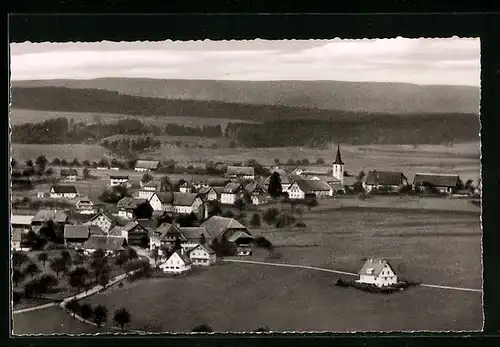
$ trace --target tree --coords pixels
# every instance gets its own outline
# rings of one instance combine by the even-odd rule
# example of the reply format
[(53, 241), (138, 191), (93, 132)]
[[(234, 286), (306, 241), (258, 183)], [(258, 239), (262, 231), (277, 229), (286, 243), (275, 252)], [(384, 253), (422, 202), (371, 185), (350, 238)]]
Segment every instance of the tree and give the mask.
[(61, 166), (68, 166), (68, 161), (67, 163), (66, 159), (62, 159), (60, 163)]
[(11, 161), (11, 166), (13, 170), (16, 166), (17, 164), (17, 162), (12, 156)]
[(274, 158), (274, 161), (275, 165), (280, 165), (280, 159), (278, 158)]
[(39, 172), (44, 172), (46, 168), (48, 161), (44, 155), (41, 155), (37, 157), (35, 161), (36, 166)]
[(307, 158), (303, 158), (305, 159), (302, 159), (301, 164), (302, 165), (306, 166), (309, 165), (310, 162), (309, 161)]
[(83, 319), (88, 320), (93, 314), (93, 309), (91, 305), (87, 303), (84, 303), (80, 308), (80, 314)]
[(19, 267), (29, 260), (29, 258), (26, 254), (21, 252), (15, 251), (13, 254), (12, 258), (13, 266), (15, 267)]
[(163, 191), (173, 191), (173, 188), (172, 183), (169, 177), (167, 176), (163, 176), (160, 183), (160, 190)]
[(129, 323), (131, 320), (131, 316), (129, 312), (124, 308), (123, 308), (116, 310), (114, 313), (114, 319), (113, 317), (114, 322), (118, 324), (120, 327), (123, 332), (124, 330), (125, 325)]
[(152, 175), (147, 172), (142, 176), (141, 181), (142, 183), (146, 183), (150, 182), (154, 179)]
[(86, 283), (86, 281), (89, 275), (89, 273), (87, 269), (83, 267), (78, 267), (72, 271), (69, 276), (69, 283), (71, 287), (76, 288), (77, 288), (78, 292), (79, 293), (82, 287), (84, 287)]
[(473, 191), (474, 190), (473, 181), (472, 179), (468, 179), (465, 183), (464, 185), (464, 189), (471, 191)]
[(254, 213), (250, 221), (250, 225), (257, 228), (261, 226), (261, 219), (260, 214), (256, 213)]
[(311, 198), (313, 199), (307, 199), (306, 201), (306, 205), (309, 211), (314, 207), (318, 206), (319, 204), (316, 198)]
[(32, 160), (30, 159), (29, 159), (25, 161), (26, 166), (31, 168), (34, 165)]
[(225, 211), (222, 215), (224, 217), (229, 218), (233, 218), (235, 216), (233, 212), (230, 210)]
[(209, 326), (206, 324), (196, 325), (192, 330), (192, 332), (202, 332), (209, 333), (213, 332), (213, 329)]
[(51, 274), (43, 274), (38, 280), (38, 292), (45, 293), (50, 289), (57, 286), (59, 282), (56, 277), (55, 277)]
[(364, 171), (362, 171), (364, 170), (360, 171), (356, 177), (356, 178), (358, 181), (362, 181), (363, 179), (366, 175)]
[(51, 162), (50, 164), (54, 166), (59, 166), (61, 164), (61, 160), (58, 158), (54, 158)]
[(325, 164), (325, 160), (323, 158), (319, 157), (316, 159), (316, 163), (317, 165), (321, 165)]
[(61, 258), (64, 259), (64, 260), (68, 265), (71, 264), (71, 259), (72, 261), (71, 254), (67, 251), (66, 250), (61, 252)]
[(39, 273), (41, 271), (38, 266), (34, 263), (31, 263), (26, 267), (25, 272), (28, 276), (29, 274), (31, 278), (33, 278), (35, 274)]
[(269, 327), (265, 326), (259, 328), (255, 330), (253, 331), (255, 332), (269, 332), (271, 331)]
[(199, 244), (201, 245), (205, 245), (206, 243), (206, 238), (204, 234), (202, 233), (199, 239)]
[(240, 211), (241, 211), (245, 210), (247, 206), (244, 200), (245, 199), (238, 199), (234, 202), (234, 206)]
[(277, 198), (281, 196), (282, 190), (280, 174), (277, 172), (275, 172), (271, 175), (268, 188), (268, 192), (273, 198)]
[(277, 208), (272, 207), (268, 209), (267, 209), (263, 216), (263, 220), (269, 225), (271, 225), (275, 223), (278, 216), (280, 212), (279, 211)]
[(153, 248), (152, 253), (152, 254), (155, 264), (155, 266), (158, 260), (160, 255), (159, 254), (159, 250), (157, 247)]
[(99, 329), (107, 320), (108, 311), (106, 307), (102, 305), (98, 305), (94, 310), (92, 319), (93, 321), (97, 326)]
[(77, 158), (74, 158), (72, 162), (71, 161), (71, 166), (76, 167), (80, 167), (81, 165), (81, 164)]
[(102, 273), (99, 277), (98, 281), (99, 285), (101, 285), (104, 289), (108, 285), (110, 278), (108, 273)]
[(38, 255), (37, 259), (42, 262), (42, 263), (45, 268), (45, 264), (48, 259), (48, 257), (47, 253), (43, 252)]
[(91, 167), (91, 164), (89, 160), (84, 160), (82, 163), (82, 165), (86, 168), (87, 168)]
[(66, 308), (72, 312), (73, 317), (74, 317), (76, 313), (80, 311), (81, 306), (79, 302), (75, 299), (73, 297), (73, 299), (69, 301), (66, 305)]
[(274, 247), (270, 241), (264, 237), (262, 236), (257, 236), (254, 240), (255, 245), (258, 247), (266, 249), (271, 251), (275, 248)]
[(89, 171), (88, 167), (85, 167), (82, 171), (83, 180), (84, 179), (90, 179), (90, 169)]
[(52, 259), (49, 265), (50, 269), (55, 272), (56, 272), (56, 276), (59, 277), (59, 274), (66, 271), (68, 267), (66, 260), (61, 257), (57, 257), (59, 258)]
[(24, 274), (18, 269), (14, 269), (12, 275), (12, 279), (14, 283), (15, 287), (16, 286), (24, 279)]

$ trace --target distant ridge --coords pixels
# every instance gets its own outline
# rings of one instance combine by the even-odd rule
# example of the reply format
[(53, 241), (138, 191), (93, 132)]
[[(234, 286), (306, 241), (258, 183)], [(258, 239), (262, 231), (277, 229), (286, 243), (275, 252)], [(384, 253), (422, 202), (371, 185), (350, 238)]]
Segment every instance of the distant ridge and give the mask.
[[(12, 81), (13, 88), (40, 87), (64, 87), (72, 89), (96, 89), (106, 91), (113, 91), (126, 95), (175, 100), (213, 101), (217, 102), (256, 105), (282, 106), (368, 113), (410, 114), (425, 113), (479, 113), (480, 95), (479, 88), (468, 86), (421, 85), (402, 83), (321, 81), (227, 81), (205, 80), (171, 80), (128, 78), (102, 78), (87, 80), (62, 80)], [(15, 101), (15, 90), (12, 95)]]

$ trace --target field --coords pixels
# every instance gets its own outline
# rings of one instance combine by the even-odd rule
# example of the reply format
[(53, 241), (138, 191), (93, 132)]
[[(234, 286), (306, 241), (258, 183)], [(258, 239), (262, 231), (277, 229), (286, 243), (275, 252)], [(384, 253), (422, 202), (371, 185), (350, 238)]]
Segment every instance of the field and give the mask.
[[(461, 175), (464, 180), (470, 179), (477, 181), (480, 175), (480, 154), (479, 143), (456, 144), (452, 147), (444, 146), (421, 145), (416, 148), (403, 145), (382, 145), (366, 146), (342, 145), (342, 158), (345, 163), (345, 170), (350, 173), (355, 174), (362, 170), (366, 171), (375, 169), (401, 171), (411, 180), (416, 172), (441, 172), (446, 173), (453, 172)], [(309, 168), (326, 170), (331, 169), (329, 164), (334, 160), (335, 152), (334, 148), (324, 150), (292, 147), (274, 148), (193, 148), (177, 147), (164, 144), (161, 149), (147, 155), (162, 160), (172, 159), (182, 163), (199, 163), (209, 161), (219, 161), (227, 163), (242, 162), (252, 158), (265, 165), (274, 165), (274, 159), (279, 158), (282, 163), (286, 163), (288, 159), (300, 160), (306, 158), (313, 163), (319, 158), (323, 158), (327, 164), (321, 166), (313, 165)], [(50, 160), (56, 157), (63, 159), (72, 160), (75, 156), (81, 161), (86, 160), (99, 160), (104, 157), (109, 158), (105, 149), (97, 145), (84, 144), (80, 145), (53, 145), (17, 144), (11, 144), (13, 157), (20, 161), (30, 158), (34, 160), (38, 155), (43, 154)]]

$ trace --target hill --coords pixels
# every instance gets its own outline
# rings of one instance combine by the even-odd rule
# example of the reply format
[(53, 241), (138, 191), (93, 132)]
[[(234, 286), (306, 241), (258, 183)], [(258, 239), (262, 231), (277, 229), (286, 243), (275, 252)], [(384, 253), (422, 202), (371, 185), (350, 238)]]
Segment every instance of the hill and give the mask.
[(127, 95), (173, 100), (193, 100), (243, 104), (272, 105), (342, 111), (401, 114), (412, 113), (479, 113), (480, 94), (479, 88), (466, 86), (436, 86), (401, 83), (357, 82), (331, 81), (226, 81), (204, 80), (169, 80), (130, 78), (103, 78), (88, 80), (63, 80), (17, 81), (12, 82), (14, 88), (49, 87), (62, 87), (74, 89), (93, 89), (116, 92)]

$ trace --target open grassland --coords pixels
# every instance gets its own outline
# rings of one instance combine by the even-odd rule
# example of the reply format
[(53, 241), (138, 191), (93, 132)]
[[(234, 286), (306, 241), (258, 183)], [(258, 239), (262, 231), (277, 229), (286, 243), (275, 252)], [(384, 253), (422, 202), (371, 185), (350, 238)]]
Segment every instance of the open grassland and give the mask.
[[(350, 173), (355, 174), (362, 170), (366, 171), (375, 169), (401, 171), (411, 180), (416, 172), (435, 172), (448, 173), (453, 172), (461, 175), (462, 179), (472, 179), (476, 181), (480, 175), (480, 156), (479, 143), (454, 144), (454, 147), (421, 145), (416, 148), (404, 145), (382, 145), (366, 146), (342, 145), (342, 158), (345, 163), (345, 170)], [(193, 148), (193, 144), (198, 143), (190, 137), (191, 147), (187, 148), (183, 146), (177, 147), (163, 142), (162, 148), (144, 155), (161, 160), (173, 159), (178, 162), (185, 163), (199, 163), (210, 161), (230, 163), (237, 162), (244, 162), (249, 159), (255, 159), (265, 165), (273, 165), (276, 157), (283, 163), (286, 163), (288, 159), (299, 160), (306, 158), (313, 163), (319, 158), (323, 158), (327, 164), (321, 166), (311, 165), (310, 169), (328, 170), (336, 152), (334, 148), (324, 150), (294, 147), (272, 148)], [(52, 145), (18, 144), (11, 144), (12, 154), (17, 160), (34, 159), (43, 153), (49, 160), (56, 158), (71, 160), (76, 157), (81, 161), (86, 160), (98, 161), (102, 158), (110, 158), (109, 153), (103, 148), (96, 144), (68, 145)], [(181, 141), (183, 137), (178, 137), (173, 141)]]
[(131, 327), (135, 329), (151, 329), (155, 331), (188, 332), (197, 324), (208, 324), (217, 331), (230, 332), (251, 331), (265, 325), (276, 331), (329, 331), (348, 332), (352, 331), (479, 330), (482, 326), (481, 294), (446, 291), (418, 287), (388, 296), (361, 292), (351, 288), (340, 288), (335, 286), (337, 275), (307, 270), (271, 267), (247, 264), (219, 264), (209, 269), (203, 269), (184, 277), (152, 279), (126, 285), (122, 288), (112, 288), (107, 293), (90, 297), (86, 302), (105, 305), (112, 311), (125, 306), (132, 314)]
[(11, 125), (18, 125), (26, 123), (36, 123), (51, 119), (62, 117), (74, 122), (91, 123), (113, 123), (123, 119), (137, 119), (148, 125), (155, 125), (160, 126), (168, 124), (180, 124), (185, 126), (196, 127), (220, 125), (224, 126), (230, 123), (258, 123), (253, 121), (244, 121), (246, 120), (220, 118), (186, 117), (162, 115), (152, 115), (147, 117), (122, 114), (99, 113), (46, 111), (21, 109), (17, 108), (11, 108), (9, 117)]

